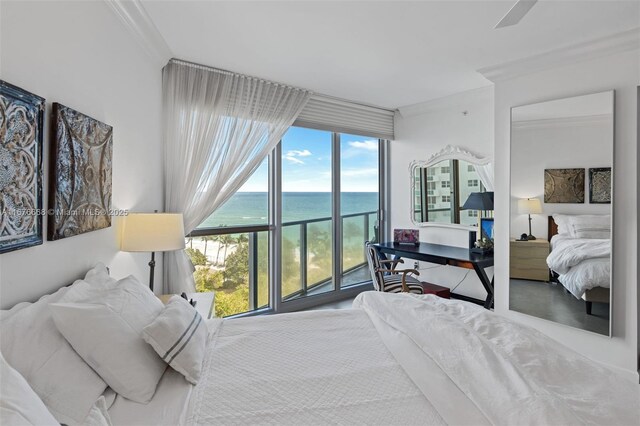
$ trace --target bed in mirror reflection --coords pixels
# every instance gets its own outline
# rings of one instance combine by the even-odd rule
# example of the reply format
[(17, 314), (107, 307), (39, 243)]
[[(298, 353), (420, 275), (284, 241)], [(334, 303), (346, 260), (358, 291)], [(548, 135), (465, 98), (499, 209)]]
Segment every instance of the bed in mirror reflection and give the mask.
[(510, 273), (509, 300), (511, 310), (604, 335), (610, 335), (612, 272), (612, 188), (614, 136), (614, 90), (560, 99), (511, 108), (511, 160)]

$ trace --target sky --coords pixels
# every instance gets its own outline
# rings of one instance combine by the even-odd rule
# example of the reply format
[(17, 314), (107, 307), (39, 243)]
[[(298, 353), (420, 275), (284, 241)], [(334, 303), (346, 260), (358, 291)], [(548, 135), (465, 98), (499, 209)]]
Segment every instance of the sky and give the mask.
[[(282, 139), (282, 182), (283, 192), (331, 192), (331, 132), (322, 131), (296, 127), (291, 127)], [(346, 192), (378, 192), (378, 143), (377, 139), (353, 135), (341, 134), (340, 144), (341, 156), (341, 191)], [(266, 192), (268, 188), (268, 162), (266, 158), (250, 179), (241, 187), (240, 192)]]

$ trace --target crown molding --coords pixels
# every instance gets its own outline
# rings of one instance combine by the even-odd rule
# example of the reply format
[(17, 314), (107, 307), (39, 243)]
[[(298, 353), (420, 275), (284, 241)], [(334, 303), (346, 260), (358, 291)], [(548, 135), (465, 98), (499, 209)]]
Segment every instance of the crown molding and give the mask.
[(514, 129), (543, 128), (569, 127), (593, 125), (613, 124), (613, 114), (601, 114), (599, 115), (569, 117), (563, 117), (544, 119), (540, 119), (516, 121), (511, 124)]
[(166, 42), (139, 0), (104, 0), (105, 2), (125, 27), (134, 37), (149, 56), (153, 59), (159, 62), (162, 67), (174, 56)]
[(476, 70), (490, 81), (495, 82), (505, 80), (555, 67), (597, 58), (623, 52), (640, 49), (640, 27), (581, 43), (563, 47), (540, 54), (492, 66), (481, 68)]

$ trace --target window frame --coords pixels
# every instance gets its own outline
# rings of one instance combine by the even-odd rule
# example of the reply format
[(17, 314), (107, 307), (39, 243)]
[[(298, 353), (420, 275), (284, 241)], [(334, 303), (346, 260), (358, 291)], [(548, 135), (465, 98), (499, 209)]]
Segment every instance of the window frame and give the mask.
[[(250, 311), (232, 315), (225, 318), (237, 318), (265, 314), (291, 312), (356, 296), (360, 292), (370, 289), (371, 279), (344, 287), (340, 285), (342, 274), (342, 240), (343, 236), (341, 223), (340, 188), (340, 133), (332, 131), (332, 242), (333, 248), (332, 277), (333, 289), (327, 292), (283, 301), (281, 282), (282, 270), (282, 140), (268, 155), (268, 225), (241, 225), (235, 226), (196, 228), (186, 237), (196, 237), (243, 233), (268, 232), (269, 306), (251, 310), (252, 304), (257, 306), (257, 295), (252, 286), (257, 285), (250, 268), (249, 281), (250, 295)], [(378, 227), (381, 240), (387, 240), (390, 234), (390, 225), (386, 219), (389, 199), (387, 191), (390, 185), (389, 178), (389, 140), (375, 138), (378, 142)]]

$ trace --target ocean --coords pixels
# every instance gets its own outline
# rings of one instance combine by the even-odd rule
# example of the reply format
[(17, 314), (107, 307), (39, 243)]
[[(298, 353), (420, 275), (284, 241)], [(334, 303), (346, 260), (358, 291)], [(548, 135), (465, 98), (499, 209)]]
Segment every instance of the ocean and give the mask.
[[(268, 224), (268, 194), (264, 192), (237, 192), (229, 201), (203, 222), (202, 227), (211, 227), (241, 225)], [(283, 223), (294, 221), (331, 217), (331, 193), (323, 192), (284, 192), (282, 196), (282, 208)], [(378, 210), (378, 193), (368, 192), (342, 192), (341, 197), (341, 210), (343, 215), (374, 211)]]

